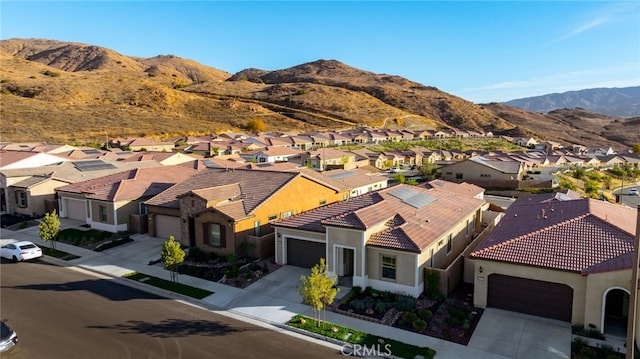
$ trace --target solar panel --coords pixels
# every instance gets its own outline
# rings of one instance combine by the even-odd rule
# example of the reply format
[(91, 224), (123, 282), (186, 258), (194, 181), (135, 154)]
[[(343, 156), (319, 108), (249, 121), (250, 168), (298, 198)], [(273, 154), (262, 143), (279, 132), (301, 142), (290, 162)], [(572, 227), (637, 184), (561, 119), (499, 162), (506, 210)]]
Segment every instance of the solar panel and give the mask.
[(79, 171), (84, 172), (99, 170), (110, 169), (114, 169), (116, 168), (113, 164), (107, 163), (101, 160), (93, 160), (89, 161), (77, 161), (72, 163)]
[(418, 192), (415, 191), (407, 187), (400, 187), (387, 192), (391, 195), (399, 199), (404, 200), (418, 193)]
[(333, 178), (331, 179), (337, 180), (346, 178), (351, 177), (356, 175), (356, 173), (350, 172), (344, 172), (340, 173), (337, 173), (328, 175), (328, 177)]
[(435, 198), (429, 195), (415, 190), (407, 187), (399, 187), (401, 188), (394, 189), (388, 192), (391, 195), (399, 199), (404, 203), (416, 208), (421, 208), (427, 205), (436, 200)]
[(86, 150), (82, 150), (82, 152), (88, 155), (92, 155), (101, 154), (101, 152), (99, 150), (95, 149), (84, 149)]
[(435, 198), (429, 195), (423, 193), (419, 193), (415, 195), (403, 200), (403, 202), (408, 204), (416, 208), (421, 208), (427, 205), (436, 200)]

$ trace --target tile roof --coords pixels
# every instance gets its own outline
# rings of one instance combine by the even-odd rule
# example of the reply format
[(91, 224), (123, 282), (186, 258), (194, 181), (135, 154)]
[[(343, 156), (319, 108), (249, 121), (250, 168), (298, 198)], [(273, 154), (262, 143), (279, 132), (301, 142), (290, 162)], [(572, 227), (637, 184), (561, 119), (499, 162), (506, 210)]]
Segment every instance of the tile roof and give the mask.
[[(231, 169), (231, 170), (208, 168), (198, 174), (178, 183), (170, 188), (145, 202), (148, 205), (172, 208), (179, 208), (179, 204), (178, 197), (192, 191), (220, 188), (226, 185), (236, 185), (241, 189), (242, 209), (243, 215), (252, 211), (261, 204), (296, 177), (301, 176), (299, 173), (291, 172), (259, 171), (240, 169)], [(238, 204), (234, 202), (227, 205), (232, 205), (236, 208), (234, 213), (240, 213), (237, 208)]]
[(594, 268), (612, 270), (625, 262), (617, 259), (633, 250), (635, 226), (635, 211), (631, 208), (592, 199), (577, 199), (563, 201), (524, 203), (515, 203), (506, 210), (505, 216), (496, 227), (477, 247), (475, 251), (471, 253), (471, 257), (584, 273), (588, 272)]
[[(325, 206), (272, 223), (276, 227), (296, 228), (324, 233), (327, 226), (365, 230), (382, 224), (386, 224), (384, 229), (371, 235), (367, 244), (389, 248), (412, 251), (420, 251), (448, 232), (464, 218), (481, 207), (485, 202), (472, 196), (460, 194), (443, 190), (438, 187), (430, 188), (423, 188), (418, 186), (398, 185), (377, 191), (368, 193), (340, 202)], [(397, 196), (398, 190), (402, 190), (418, 194), (427, 195), (435, 200), (418, 208)]]
[(175, 184), (197, 173), (199, 169), (183, 165), (167, 166), (160, 167), (140, 168), (121, 172), (80, 182), (57, 188), (57, 191), (63, 192), (84, 194), (88, 198), (107, 201), (115, 201), (142, 198), (157, 195)]

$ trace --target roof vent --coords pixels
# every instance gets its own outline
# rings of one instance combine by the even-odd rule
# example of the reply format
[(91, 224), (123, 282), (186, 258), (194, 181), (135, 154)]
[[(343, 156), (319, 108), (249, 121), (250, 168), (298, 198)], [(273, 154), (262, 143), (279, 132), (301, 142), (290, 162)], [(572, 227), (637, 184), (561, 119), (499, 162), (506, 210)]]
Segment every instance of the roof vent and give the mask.
[(538, 215), (538, 219), (547, 219), (547, 217), (546, 213), (544, 209), (541, 209)]

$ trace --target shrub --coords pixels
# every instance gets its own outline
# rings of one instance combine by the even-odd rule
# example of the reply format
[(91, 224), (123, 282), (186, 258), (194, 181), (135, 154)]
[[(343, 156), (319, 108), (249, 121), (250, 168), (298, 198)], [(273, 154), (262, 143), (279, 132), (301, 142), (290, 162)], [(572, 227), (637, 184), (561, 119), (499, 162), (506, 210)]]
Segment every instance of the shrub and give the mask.
[(382, 297), (385, 302), (389, 303), (394, 301), (394, 296), (389, 290), (383, 292)]
[(260, 270), (260, 266), (257, 263), (253, 262), (249, 264), (249, 269), (252, 271), (256, 271)]
[(266, 274), (267, 273), (269, 273), (269, 268), (266, 262), (264, 262), (262, 268), (262, 272)]
[(374, 309), (377, 313), (381, 314), (385, 312), (387, 308), (386, 303), (382, 301), (377, 301)]
[(415, 309), (416, 307), (416, 300), (414, 297), (407, 295), (403, 295), (398, 298), (395, 304), (396, 309), (400, 310), (401, 311), (411, 311)]
[(423, 308), (418, 311), (418, 316), (423, 319), (426, 320), (432, 317), (432, 313), (430, 310), (426, 309)]
[(216, 273), (215, 270), (211, 269), (204, 273), (204, 279), (211, 280), (214, 278)]
[(409, 322), (411, 323), (418, 319), (417, 315), (415, 313), (411, 312), (404, 312), (402, 316), (402, 318), (405, 322)]
[(412, 322), (412, 324), (413, 328), (417, 331), (424, 331), (426, 328), (427, 324), (424, 320), (420, 319), (418, 319)]
[(59, 73), (49, 70), (47, 70), (42, 73), (46, 76), (53, 77), (59, 77), (60, 75)]
[(375, 299), (374, 299), (371, 297), (365, 297), (363, 301), (365, 308), (366, 309), (373, 308), (375, 304)]
[(199, 262), (203, 261), (206, 257), (206, 256), (205, 252), (201, 249), (197, 247), (190, 247), (188, 250), (188, 257), (192, 260), (198, 262)]
[(355, 286), (351, 288), (353, 289), (352, 290), (356, 295), (361, 293), (362, 292), (362, 288), (359, 286)]

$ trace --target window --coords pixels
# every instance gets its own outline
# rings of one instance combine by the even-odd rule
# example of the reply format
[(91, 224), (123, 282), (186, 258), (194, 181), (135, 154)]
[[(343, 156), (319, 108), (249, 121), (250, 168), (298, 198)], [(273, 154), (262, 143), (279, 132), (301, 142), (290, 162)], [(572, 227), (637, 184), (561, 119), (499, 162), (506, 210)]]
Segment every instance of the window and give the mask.
[(139, 213), (142, 215), (147, 214), (147, 207), (144, 203), (140, 203), (139, 206)]
[(270, 222), (277, 219), (278, 217), (278, 215), (277, 214), (273, 214), (268, 216), (268, 221)]
[(207, 244), (214, 247), (225, 248), (225, 235), (224, 226), (218, 223), (205, 223), (205, 231), (206, 237), (205, 239)]
[(23, 208), (27, 207), (27, 196), (26, 192), (21, 190), (17, 190), (15, 193), (15, 202), (18, 207), (22, 207)]
[(485, 177), (489, 178), (492, 176), (489, 174), (480, 174), (480, 177)]
[(107, 209), (105, 205), (99, 205), (98, 208), (99, 221), (105, 223), (106, 223), (108, 219), (107, 214)]
[(283, 220), (285, 218), (291, 217), (292, 215), (292, 211), (286, 211), (288, 212), (283, 212), (282, 215)]
[(452, 249), (452, 235), (450, 232), (447, 242), (447, 253), (450, 253)]
[(455, 176), (456, 179), (463, 179), (463, 174), (461, 173), (456, 173)]
[(396, 278), (396, 258), (394, 257), (382, 255), (382, 278), (395, 280)]

